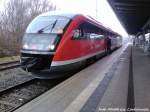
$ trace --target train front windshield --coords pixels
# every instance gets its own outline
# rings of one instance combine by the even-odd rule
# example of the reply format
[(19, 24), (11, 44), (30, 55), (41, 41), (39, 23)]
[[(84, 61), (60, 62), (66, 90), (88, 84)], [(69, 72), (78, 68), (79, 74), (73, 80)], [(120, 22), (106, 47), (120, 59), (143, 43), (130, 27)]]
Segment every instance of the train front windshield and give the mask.
[(63, 34), (64, 30), (64, 29), (67, 25), (69, 23), (70, 19), (62, 16), (38, 16), (40, 17), (36, 17), (29, 25), (27, 29), (25, 34), (24, 35), (22, 43), (22, 48), (25, 50), (38, 50), (47, 51), (54, 50), (58, 40), (60, 39), (60, 35)]

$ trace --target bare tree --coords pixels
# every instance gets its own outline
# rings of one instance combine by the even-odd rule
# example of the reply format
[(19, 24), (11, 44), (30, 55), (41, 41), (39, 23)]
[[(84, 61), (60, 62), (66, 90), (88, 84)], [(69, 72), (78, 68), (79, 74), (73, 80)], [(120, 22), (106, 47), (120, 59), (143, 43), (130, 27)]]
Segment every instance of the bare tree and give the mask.
[(41, 13), (48, 11), (55, 10), (56, 8), (53, 4), (48, 1), (50, 0), (10, 0), (6, 2), (4, 10), (0, 14), (0, 45), (3, 46), (7, 47), (8, 49), (12, 49), (19, 50), (20, 40), (26, 28), (29, 23), (33, 18)]

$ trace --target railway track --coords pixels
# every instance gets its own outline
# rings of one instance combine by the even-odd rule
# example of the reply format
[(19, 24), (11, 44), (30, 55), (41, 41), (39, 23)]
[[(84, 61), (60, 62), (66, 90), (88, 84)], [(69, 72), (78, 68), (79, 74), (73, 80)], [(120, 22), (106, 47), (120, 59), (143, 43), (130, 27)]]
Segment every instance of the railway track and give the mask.
[(64, 80), (65, 79), (49, 80), (42, 80), (33, 78), (33, 79), (27, 81), (23, 83), (4, 90), (0, 90), (0, 112), (9, 112), (13, 111), (21, 106), (26, 103), (30, 101), (36, 97), (40, 95), (50, 89)]
[(1, 63), (0, 64), (0, 71), (2, 71), (15, 68), (20, 66), (20, 65), (19, 61), (11, 61), (13, 62)]

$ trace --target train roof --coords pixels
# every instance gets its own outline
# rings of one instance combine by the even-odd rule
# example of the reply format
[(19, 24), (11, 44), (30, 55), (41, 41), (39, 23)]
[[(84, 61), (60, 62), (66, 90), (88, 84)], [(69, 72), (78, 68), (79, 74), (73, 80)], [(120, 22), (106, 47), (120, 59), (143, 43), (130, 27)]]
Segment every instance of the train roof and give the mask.
[(57, 15), (66, 17), (72, 19), (76, 16), (79, 15), (83, 15), (81, 14), (69, 12), (59, 11), (49, 11), (51, 12), (47, 12), (40, 15), (38, 16), (50, 16), (54, 15), (57, 16)]
[(89, 20), (92, 21), (97, 24), (103, 29), (108, 31), (112, 33), (120, 36), (120, 34), (119, 34), (116, 32), (115, 32), (111, 29), (105, 26), (100, 22), (89, 16), (79, 13), (68, 12), (62, 11), (49, 11), (51, 12), (47, 12), (39, 15), (40, 16), (50, 16), (54, 15), (57, 16), (57, 15), (66, 17), (72, 19), (77, 16), (81, 16), (84, 17)]

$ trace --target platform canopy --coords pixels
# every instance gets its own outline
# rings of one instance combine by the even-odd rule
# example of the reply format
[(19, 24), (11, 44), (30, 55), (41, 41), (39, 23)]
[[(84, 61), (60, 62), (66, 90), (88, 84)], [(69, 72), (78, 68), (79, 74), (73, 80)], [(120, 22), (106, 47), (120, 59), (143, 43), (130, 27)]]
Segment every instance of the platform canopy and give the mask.
[(138, 34), (136, 33), (141, 32), (149, 27), (150, 27), (150, 0), (108, 0), (108, 4), (109, 3), (116, 14), (121, 23), (129, 34)]

